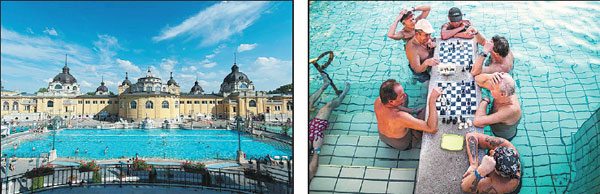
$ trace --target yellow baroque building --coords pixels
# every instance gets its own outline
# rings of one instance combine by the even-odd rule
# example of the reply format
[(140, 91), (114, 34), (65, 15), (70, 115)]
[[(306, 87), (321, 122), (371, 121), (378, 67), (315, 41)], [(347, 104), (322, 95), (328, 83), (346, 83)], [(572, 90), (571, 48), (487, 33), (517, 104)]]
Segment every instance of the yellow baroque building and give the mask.
[(118, 86), (118, 95), (109, 95), (108, 89), (102, 80), (94, 95), (82, 95), (80, 88), (75, 77), (70, 74), (66, 62), (62, 72), (58, 74), (48, 86), (48, 92), (39, 93), (35, 95), (24, 95), (2, 89), (0, 105), (2, 105), (1, 117), (3, 121), (28, 121), (51, 118), (58, 116), (68, 119), (86, 119), (119, 118), (131, 121), (137, 121), (147, 118), (158, 120), (180, 121), (186, 119), (233, 119), (237, 116), (247, 117), (251, 116), (258, 117), (268, 121), (275, 121), (284, 122), (293, 120), (293, 98), (291, 94), (270, 94), (260, 91), (255, 91), (253, 84), (244, 73), (240, 72), (238, 66), (234, 63), (229, 74), (223, 80), (219, 93), (205, 94), (197, 80), (188, 94), (181, 94), (179, 86), (171, 75), (170, 79), (164, 84), (160, 78), (152, 76), (151, 70), (147, 71), (146, 76), (138, 79), (136, 83), (131, 83), (126, 72), (125, 80)]

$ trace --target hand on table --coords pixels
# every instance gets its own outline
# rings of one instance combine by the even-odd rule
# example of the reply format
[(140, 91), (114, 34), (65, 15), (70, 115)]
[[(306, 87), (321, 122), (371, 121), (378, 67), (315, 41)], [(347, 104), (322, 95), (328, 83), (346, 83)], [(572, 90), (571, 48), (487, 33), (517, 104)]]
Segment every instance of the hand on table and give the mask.
[(433, 99), (437, 99), (441, 94), (442, 93), (442, 89), (441, 87), (437, 87), (433, 89), (431, 95), (431, 96)]
[(441, 61), (437, 58), (428, 58), (430, 59), (425, 60), (423, 64), (429, 66), (434, 66), (439, 64), (440, 62)]

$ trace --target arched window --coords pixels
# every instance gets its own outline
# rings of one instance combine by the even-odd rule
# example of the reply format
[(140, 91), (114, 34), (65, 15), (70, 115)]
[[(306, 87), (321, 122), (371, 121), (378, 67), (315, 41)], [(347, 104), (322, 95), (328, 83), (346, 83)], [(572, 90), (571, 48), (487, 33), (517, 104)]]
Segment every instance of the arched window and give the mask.
[(293, 109), (293, 103), (288, 101), (287, 104), (287, 109), (288, 111), (292, 111)]
[(154, 91), (156, 91), (160, 92), (161, 90), (159, 86), (156, 86)]
[(245, 84), (241, 84), (239, 88), (242, 88), (245, 89), (249, 87)]
[(153, 105), (152, 101), (147, 101), (145, 105), (146, 109), (153, 109)]
[(132, 109), (136, 109), (137, 105), (135, 101), (132, 101), (130, 104), (130, 108)]
[(62, 86), (61, 85), (57, 85), (56, 84), (55, 89), (62, 89)]
[(13, 106), (12, 110), (18, 110), (19, 108), (19, 106), (17, 102), (13, 102)]
[(47, 107), (53, 107), (53, 100), (52, 102), (51, 100), (47, 102)]
[(149, 87), (146, 87), (146, 91), (149, 91), (147, 92), (152, 91), (152, 87), (151, 86), (147, 86)]
[(256, 107), (256, 102), (254, 100), (250, 100), (249, 103), (249, 107)]
[(270, 107), (267, 107), (266, 110), (267, 113), (270, 113)]
[(169, 107), (169, 103), (167, 101), (163, 101), (162, 104), (162, 108), (164, 109), (168, 109)]
[(73, 86), (73, 89), (74, 91), (77, 90), (77, 86)]
[(70, 88), (70, 86), (67, 86), (67, 90), (71, 89)]
[(162, 91), (165, 92), (167, 91), (166, 87), (163, 87)]
[(8, 102), (4, 102), (3, 105), (2, 111), (3, 110), (9, 110), (9, 103)]

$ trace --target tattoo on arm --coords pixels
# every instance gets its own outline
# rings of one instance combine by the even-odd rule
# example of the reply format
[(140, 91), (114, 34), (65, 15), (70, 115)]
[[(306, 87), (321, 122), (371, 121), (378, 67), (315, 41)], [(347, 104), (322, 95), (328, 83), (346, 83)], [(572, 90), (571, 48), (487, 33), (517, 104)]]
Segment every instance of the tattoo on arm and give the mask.
[(481, 193), (492, 194), (496, 194), (498, 193), (496, 189), (492, 186), (489, 187), (489, 188), (481, 192)]
[(474, 136), (470, 136), (468, 141), (469, 145), (469, 150), (471, 154), (472, 161), (478, 163), (478, 141)]
[(504, 140), (499, 138), (493, 137), (485, 137), (485, 139), (492, 147), (496, 147), (502, 144), (503, 142), (504, 144)]
[(470, 188), (470, 192), (473, 193), (477, 193), (477, 191), (478, 183), (479, 183), (481, 179), (475, 178), (472, 183), (472, 187)]

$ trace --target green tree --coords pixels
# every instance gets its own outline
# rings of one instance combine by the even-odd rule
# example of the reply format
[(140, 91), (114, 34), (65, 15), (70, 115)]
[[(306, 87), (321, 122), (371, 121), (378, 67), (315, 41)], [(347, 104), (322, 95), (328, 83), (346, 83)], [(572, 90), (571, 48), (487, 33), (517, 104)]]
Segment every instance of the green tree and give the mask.
[(48, 92), (48, 89), (46, 88), (40, 88), (37, 92), (33, 93), (35, 94), (39, 93)]
[(102, 178), (100, 173), (98, 171), (94, 171), (93, 176), (93, 183), (101, 183)]
[(90, 95), (95, 95), (95, 92), (88, 92), (85, 94)]
[(111, 91), (109, 91), (109, 95), (116, 95)]
[(293, 91), (293, 84), (288, 84), (281, 86), (278, 88), (274, 90), (268, 92), (268, 94), (282, 94), (287, 93)]

